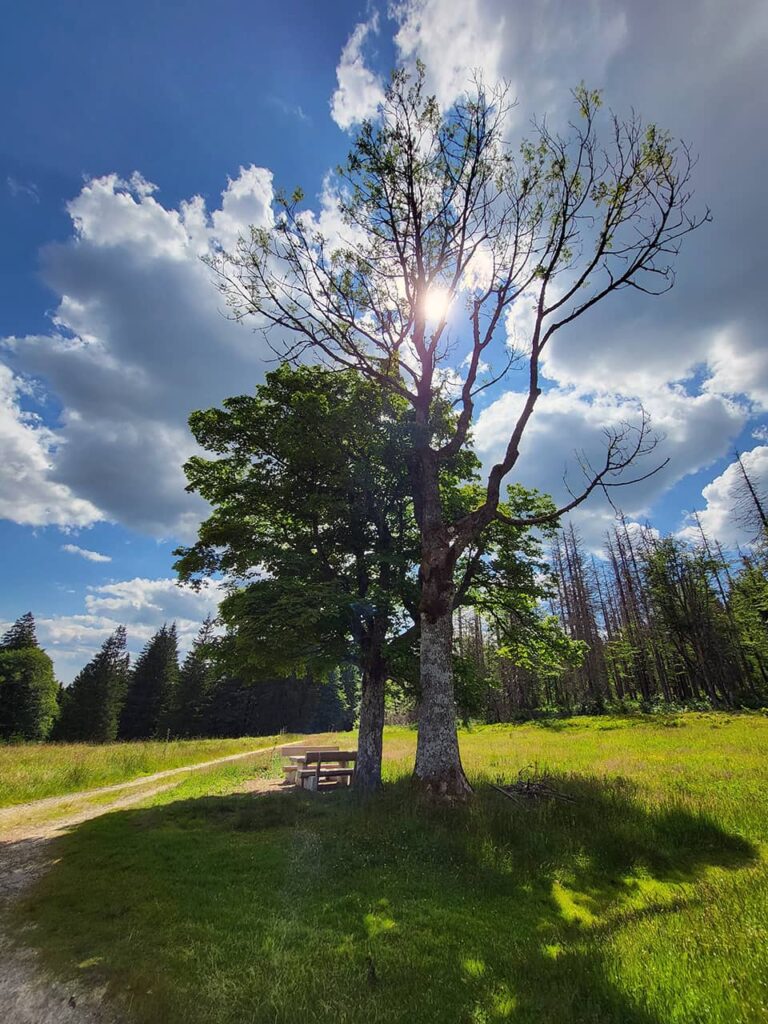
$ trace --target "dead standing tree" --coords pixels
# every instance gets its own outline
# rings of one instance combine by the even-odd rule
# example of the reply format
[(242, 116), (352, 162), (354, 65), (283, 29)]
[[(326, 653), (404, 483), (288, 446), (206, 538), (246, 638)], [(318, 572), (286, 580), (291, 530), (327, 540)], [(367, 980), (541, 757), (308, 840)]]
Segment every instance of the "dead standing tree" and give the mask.
[[(254, 229), (233, 251), (211, 260), (235, 318), (255, 317), (283, 358), (316, 358), (338, 367), (352, 367), (411, 404), (413, 425), (408, 456), (414, 505), (421, 536), (420, 665), (421, 694), (415, 776), (428, 791), (459, 796), (471, 791), (460, 762), (456, 733), (452, 663), (452, 617), (457, 559), (499, 514), (501, 484), (518, 462), (521, 440), (541, 394), (540, 357), (552, 337), (611, 294), (627, 287), (656, 295), (673, 286), (672, 259), (683, 237), (709, 217), (689, 215), (691, 157), (686, 147), (638, 118), (609, 118), (606, 144), (598, 139), (600, 96), (581, 87), (573, 95), (578, 116), (565, 138), (534, 122), (532, 137), (514, 158), (501, 138), (507, 107), (503, 90), (488, 95), (478, 82), (472, 94), (445, 112), (425, 93), (422, 67), (414, 74), (395, 72), (377, 117), (359, 127), (346, 167), (340, 169), (336, 197), (349, 237), (332, 244), (320, 234), (316, 219), (299, 208), (301, 193), (283, 199), (273, 230)], [(440, 467), (467, 444), (478, 392), (503, 378), (512, 361), (497, 337), (510, 308), (523, 301), (533, 307), (532, 327), (518, 358), (527, 359), (527, 391), (501, 460), (491, 468), (484, 499), (475, 510), (452, 521), (444, 508), (438, 483)], [(588, 467), (583, 489), (551, 516), (515, 520), (516, 525), (550, 520), (579, 505), (591, 492), (628, 483), (621, 471), (655, 445), (645, 416), (638, 425), (607, 430), (605, 456), (598, 467)], [(457, 416), (451, 437), (436, 442), (435, 409), (450, 385), (456, 397)], [(505, 353), (503, 370), (489, 377), (484, 367), (494, 345)], [(448, 343), (448, 319), (461, 351)], [(458, 326), (460, 301), (465, 305), (464, 328)]]
[(765, 493), (761, 493), (746, 468), (743, 455), (739, 451), (735, 451), (738, 468), (737, 482), (732, 486), (731, 493), (733, 504), (732, 511), (736, 522), (744, 529), (751, 533), (751, 542), (756, 544), (768, 538), (768, 504)]

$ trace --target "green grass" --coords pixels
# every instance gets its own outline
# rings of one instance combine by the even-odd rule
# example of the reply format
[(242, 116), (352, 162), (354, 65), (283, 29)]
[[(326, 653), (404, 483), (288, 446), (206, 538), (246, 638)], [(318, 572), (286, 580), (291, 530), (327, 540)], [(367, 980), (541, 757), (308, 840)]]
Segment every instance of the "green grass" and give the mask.
[[(248, 773), (275, 771), (268, 758), (195, 775), (141, 807), (94, 819), (57, 841), (57, 863), (14, 914), (22, 939), (38, 947), (53, 971), (107, 985), (130, 1019), (143, 1024), (285, 1024), (301, 1020), (319, 1024), (473, 1024), (503, 1020), (529, 1024), (749, 1024), (768, 1020), (768, 718), (756, 715), (687, 715), (672, 719), (582, 719), (543, 725), (483, 727), (461, 735), (463, 755), (478, 792), (469, 806), (437, 807), (420, 803), (407, 782), (415, 737), (405, 729), (387, 731), (387, 791), (364, 802), (353, 793), (252, 795), (234, 792)], [(554, 777), (556, 787), (576, 799), (518, 806), (486, 785), (497, 778), (508, 780), (529, 763)]]
[(268, 745), (283, 738), (270, 736), (232, 739), (128, 742), (105, 745), (79, 744), (0, 744), (0, 808), (47, 797), (64, 795), (98, 787), (122, 782), (161, 771), (198, 763)]

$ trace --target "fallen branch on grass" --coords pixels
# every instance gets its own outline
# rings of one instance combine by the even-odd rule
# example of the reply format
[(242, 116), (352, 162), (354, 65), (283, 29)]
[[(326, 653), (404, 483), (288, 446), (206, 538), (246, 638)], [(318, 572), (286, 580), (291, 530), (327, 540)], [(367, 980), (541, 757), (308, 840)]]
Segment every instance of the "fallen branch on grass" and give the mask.
[(519, 804), (541, 799), (556, 799), (575, 804), (575, 798), (551, 787), (545, 777), (539, 779), (531, 778), (522, 778), (522, 769), (516, 782), (506, 785), (491, 784), (493, 788), (508, 798)]

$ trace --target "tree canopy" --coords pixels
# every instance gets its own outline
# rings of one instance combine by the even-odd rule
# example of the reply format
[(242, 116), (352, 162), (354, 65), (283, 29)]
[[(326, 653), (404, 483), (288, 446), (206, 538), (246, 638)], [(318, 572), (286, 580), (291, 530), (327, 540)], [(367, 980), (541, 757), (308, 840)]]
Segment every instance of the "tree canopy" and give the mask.
[[(212, 514), (200, 527), (198, 544), (178, 552), (177, 568), (183, 580), (195, 580), (215, 572), (223, 572), (232, 589), (220, 607), (228, 631), (218, 646), (234, 673), (328, 671), (350, 659), (363, 673), (359, 741), (359, 778), (379, 781), (385, 678), (391, 677), (419, 692), (413, 669), (419, 627), (418, 604), (419, 532), (410, 492), (407, 436), (413, 430), (413, 417), (406, 403), (387, 394), (355, 370), (331, 371), (320, 366), (280, 366), (250, 395), (228, 399), (222, 408), (193, 414), (191, 422), (197, 441), (219, 458), (194, 457), (186, 467), (191, 488), (199, 491), (212, 505)], [(542, 554), (528, 527), (495, 523), (463, 554), (455, 605), (471, 603), (498, 610), (507, 626), (514, 619), (519, 644), (526, 629), (532, 636), (536, 603), (544, 591), (537, 574)], [(478, 502), (477, 460), (468, 448), (443, 468), (440, 485), (446, 507), (456, 511)], [(549, 509), (552, 502), (518, 488), (504, 507), (511, 517), (519, 507)], [(438, 410), (445, 434), (451, 429), (452, 414), (446, 402)]]

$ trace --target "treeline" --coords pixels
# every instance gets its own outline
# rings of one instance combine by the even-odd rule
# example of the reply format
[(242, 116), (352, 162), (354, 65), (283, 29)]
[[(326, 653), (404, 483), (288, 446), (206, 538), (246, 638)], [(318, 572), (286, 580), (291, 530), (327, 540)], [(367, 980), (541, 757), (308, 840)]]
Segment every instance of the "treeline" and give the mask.
[(763, 706), (768, 698), (768, 557), (764, 545), (732, 562), (699, 526), (700, 541), (694, 545), (672, 536), (660, 537), (653, 530), (621, 521), (608, 537), (602, 559), (589, 555), (572, 525), (561, 531), (552, 544), (549, 612), (579, 650), (568, 657), (531, 660), (512, 656), (501, 642), (494, 621), (475, 613), (459, 622), (457, 644), (462, 657), (472, 665), (482, 699), (476, 711), (491, 722), (555, 711), (582, 713), (672, 705), (699, 707)]
[[(768, 551), (762, 545), (733, 564), (701, 530), (701, 542), (694, 545), (621, 521), (607, 539), (602, 559), (588, 554), (572, 525), (558, 533), (552, 542), (550, 566), (537, 562), (541, 575), (537, 616), (522, 615), (519, 605), (504, 599), (502, 582), (491, 600), (457, 610), (454, 623), (458, 710), (465, 720), (506, 721), (553, 713), (597, 713), (677, 705), (693, 707), (757, 707), (768, 702)], [(212, 618), (204, 622), (191, 649), (180, 664), (175, 624), (161, 626), (131, 666), (124, 627), (119, 626), (67, 688), (56, 683), (51, 660), (38, 644), (33, 615), (23, 615), (0, 640), (0, 738), (81, 742), (274, 734), (279, 731), (310, 732), (352, 729), (360, 715), (360, 672), (351, 662), (315, 678), (309, 673), (271, 678), (244, 678), (231, 670), (227, 635), (216, 636)], [(389, 679), (386, 706), (391, 721), (414, 722), (418, 691), (405, 680)]]
[[(454, 660), (457, 709), (462, 718), (498, 722), (554, 713), (581, 714), (675, 706), (724, 708), (761, 707), (768, 701), (768, 538), (765, 500), (739, 460), (743, 480), (733, 509), (754, 540), (752, 551), (732, 559), (707, 535), (696, 515), (697, 543), (692, 544), (619, 519), (607, 539), (601, 558), (588, 554), (572, 524), (561, 530), (508, 529), (472, 553), (454, 612)], [(110, 742), (119, 739), (252, 735), (349, 729), (365, 719), (366, 659), (360, 657), (360, 642), (339, 612), (345, 595), (310, 586), (308, 568), (316, 554), (313, 549), (303, 569), (249, 584), (221, 604), (221, 631), (209, 617), (180, 665), (175, 624), (161, 626), (131, 666), (122, 625), (109, 637), (68, 688), (56, 683), (50, 658), (38, 645), (33, 613), (22, 614), (0, 641), (0, 739)], [(413, 669), (419, 630), (399, 627), (380, 587), (375, 601), (353, 601), (352, 611), (363, 623), (382, 621), (379, 643), (381, 693), (378, 721), (415, 722), (420, 693)], [(546, 498), (521, 490), (511, 492), (508, 505), (545, 506)], [(353, 509), (347, 522), (340, 521), (339, 551), (352, 551)], [(231, 525), (243, 539), (241, 507), (234, 504)], [(215, 540), (220, 544), (225, 534), (218, 524)], [(277, 541), (283, 558), (285, 529)], [(344, 475), (343, 500), (351, 494)], [(248, 563), (259, 561), (247, 550)]]
[(163, 625), (146, 644), (132, 666), (126, 646), (126, 628), (120, 625), (67, 688), (57, 684), (50, 657), (39, 647), (32, 613), (23, 615), (0, 640), (0, 739), (106, 743), (118, 740), (266, 735), (283, 730), (306, 732), (349, 729), (353, 726), (359, 686), (358, 673), (350, 666), (328, 672), (318, 680), (309, 675), (244, 681), (229, 673), (217, 657), (213, 620), (204, 622), (189, 653), (179, 665), (176, 624)]

